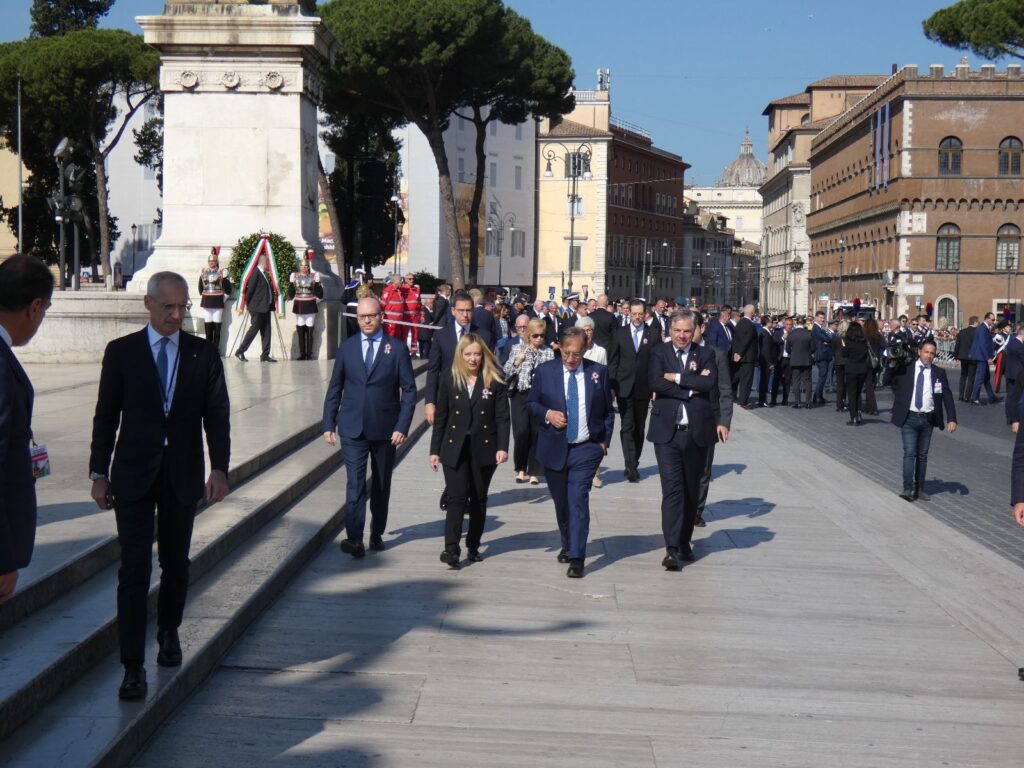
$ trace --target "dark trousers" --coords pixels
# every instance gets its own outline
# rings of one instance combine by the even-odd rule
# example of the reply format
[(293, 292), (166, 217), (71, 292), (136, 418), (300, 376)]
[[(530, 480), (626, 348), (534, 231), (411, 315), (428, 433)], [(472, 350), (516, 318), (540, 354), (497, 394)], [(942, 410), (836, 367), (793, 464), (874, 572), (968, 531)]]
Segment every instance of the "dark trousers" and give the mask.
[(176, 629), (181, 625), (189, 581), (189, 554), (196, 504), (183, 505), (174, 498), (171, 485), (174, 481), (162, 469), (152, 488), (141, 500), (115, 503), (115, 515), (122, 562), (118, 571), (117, 618), (121, 663), (143, 662), (148, 609), (148, 597), (152, 567), (152, 550), (155, 520), (157, 524), (158, 560), (161, 572), (157, 606), (157, 622), (160, 629)]
[(772, 374), (767, 363), (762, 361), (758, 365), (758, 404), (764, 406), (767, 402), (769, 387), (769, 382)]
[(530, 391), (514, 391), (510, 398), (510, 408), (512, 428), (514, 441), (513, 458), (515, 472), (525, 472), (532, 476), (540, 474), (540, 468), (536, 461), (535, 450), (539, 430), (536, 421), (526, 406)]
[(927, 459), (932, 435), (933, 427), (928, 414), (909, 412), (906, 420), (901, 429), (901, 434), (903, 446), (903, 490), (915, 492), (923, 490), (926, 475)]
[(753, 383), (755, 363), (749, 363), (741, 362), (736, 365), (734, 380), (734, 387), (737, 396), (736, 403), (740, 405), (748, 404)]
[[(396, 458), (396, 449), (389, 440), (369, 440), (361, 438), (342, 438), (342, 450), (346, 471), (346, 538), (353, 540), (362, 540), (364, 534), (366, 506), (369, 499), (371, 513), (371, 536), (382, 536), (386, 529), (392, 476)], [(366, 475), (368, 461), (371, 469), (369, 484)]]
[(649, 399), (638, 399), (631, 397), (618, 397), (617, 403), (621, 421), (620, 435), (626, 470), (636, 470), (642, 451), (644, 440), (644, 433), (649, 403)]
[(261, 336), (262, 348), (261, 357), (266, 358), (270, 357), (271, 349), (271, 312), (257, 313), (250, 311), (250, 326), (247, 330), (238, 349), (238, 353), (243, 353), (248, 349), (258, 332)]
[(706, 449), (706, 457), (699, 483), (698, 497), (697, 502), (697, 517), (703, 516), (712, 476), (715, 452), (715, 444), (712, 445)]
[(995, 396), (991, 382), (991, 373), (987, 361), (974, 361), (976, 366), (976, 371), (972, 391), (970, 397), (970, 401), (977, 401), (980, 397), (982, 387), (985, 387), (989, 403), (993, 403)]
[(961, 369), (958, 387), (959, 400), (963, 401), (968, 400), (972, 392), (973, 384), (976, 373), (976, 363), (972, 360), (960, 360)]
[(802, 398), (805, 405), (809, 405), (811, 401), (811, 366), (791, 366), (791, 393), (795, 404), (799, 404)]
[(818, 375), (814, 391), (814, 400), (819, 401), (823, 400), (825, 387), (828, 380), (831, 361), (818, 361), (816, 364)]
[(836, 381), (836, 410), (840, 412), (846, 403), (847, 397), (847, 390), (845, 365), (834, 365), (834, 373)]
[(868, 373), (853, 373), (847, 372), (845, 377), (846, 379), (846, 394), (848, 399), (850, 419), (853, 420), (860, 417), (861, 402), (860, 398)]
[(706, 449), (699, 446), (694, 442), (689, 431), (677, 430), (671, 441), (654, 445), (662, 488), (662, 527), (666, 547), (686, 551), (691, 540), (698, 510), (700, 479), (706, 465)]
[(429, 353), (432, 342), (432, 338), (428, 338), (426, 339), (421, 336), (419, 340), (418, 351), (418, 357), (421, 359), (429, 359)]
[(444, 465), (443, 469), (448, 497), (445, 525), (445, 549), (459, 555), (464, 516), (468, 514), (469, 521), (466, 545), (470, 551), (479, 549), (482, 535), (485, 525), (487, 498), (490, 483), (496, 469), (496, 464), (481, 465), (474, 462), (468, 439), (455, 467)]
[(778, 391), (781, 383), (782, 391), (782, 401), (783, 405), (788, 404), (790, 385), (790, 374), (791, 370), (788, 358), (782, 358), (776, 366), (771, 386), (771, 404), (775, 406), (777, 399)]
[(589, 495), (593, 480), (604, 454), (599, 443), (588, 442), (569, 446), (566, 464), (560, 471), (546, 467), (545, 472), (549, 490), (555, 506), (556, 518), (561, 538), (561, 547), (571, 559), (585, 559), (590, 522)]
[(870, 371), (866, 374), (864, 386), (865, 404), (864, 409), (869, 413), (878, 413), (878, 408), (875, 390), (875, 382), (876, 372)]

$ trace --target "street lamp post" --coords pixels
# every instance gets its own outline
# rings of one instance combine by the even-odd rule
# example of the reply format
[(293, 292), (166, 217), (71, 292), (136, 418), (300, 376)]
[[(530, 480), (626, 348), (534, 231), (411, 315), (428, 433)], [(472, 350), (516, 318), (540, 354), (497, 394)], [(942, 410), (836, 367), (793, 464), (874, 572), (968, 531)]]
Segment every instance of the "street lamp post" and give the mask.
[(131, 276), (133, 279), (136, 266), (137, 232), (138, 228), (136, 224), (133, 223), (130, 228), (132, 235), (132, 271)]
[[(575, 225), (576, 213), (579, 200), (578, 191), (578, 184), (581, 174), (585, 181), (590, 181), (592, 177), (591, 169), (592, 147), (587, 143), (583, 143), (571, 150), (563, 144), (557, 143), (567, 154), (561, 159), (565, 165), (569, 180), (569, 188), (568, 199), (570, 207), (570, 234), (569, 257), (567, 289), (568, 293), (572, 293), (573, 281), (573, 256), (575, 244)], [(546, 160), (545, 178), (553, 178), (552, 163), (558, 156), (552, 147), (543, 154)]]
[(840, 247), (839, 262), (838, 296), (840, 303), (843, 299), (843, 286), (844, 264), (844, 257), (845, 253), (844, 238), (840, 237), (838, 243)]
[(503, 289), (502, 266), (502, 248), (505, 226), (507, 225), (510, 233), (516, 231), (515, 225), (516, 221), (516, 217), (514, 213), (510, 212), (501, 216), (497, 216), (493, 214), (489, 217), (486, 231), (495, 235), (496, 239), (496, 253), (498, 264), (498, 287)]
[(801, 270), (804, 264), (797, 258), (791, 263), (790, 268), (792, 273), (793, 293), (793, 310), (794, 314), (798, 314), (797, 297), (797, 275)]
[(394, 261), (393, 274), (400, 274), (399, 270), (398, 239), (398, 223), (399, 197), (396, 195), (392, 195), (390, 200), (393, 205), (394, 233)]

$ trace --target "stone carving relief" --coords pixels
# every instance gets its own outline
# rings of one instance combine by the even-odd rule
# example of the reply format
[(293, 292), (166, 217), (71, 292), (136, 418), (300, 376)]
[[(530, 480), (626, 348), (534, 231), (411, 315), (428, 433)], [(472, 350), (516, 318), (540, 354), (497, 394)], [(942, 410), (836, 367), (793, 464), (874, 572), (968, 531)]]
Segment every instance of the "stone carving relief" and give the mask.
[(230, 71), (224, 73), (221, 78), (221, 82), (225, 88), (232, 90), (237, 89), (241, 84), (241, 78), (236, 72)]
[(791, 209), (792, 213), (793, 225), (797, 227), (804, 227), (806, 220), (804, 208), (802, 203), (793, 203)]
[(180, 75), (178, 79), (181, 86), (186, 89), (191, 90), (196, 88), (199, 83), (199, 77), (194, 71), (188, 70), (184, 70)]
[(308, 133), (302, 133), (302, 142), (304, 185), (304, 194), (306, 206), (313, 211), (318, 209), (318, 187), (319, 179), (316, 137)]
[(272, 71), (267, 73), (264, 79), (264, 82), (267, 87), (272, 90), (278, 90), (282, 88), (284, 84), (284, 77), (278, 72)]

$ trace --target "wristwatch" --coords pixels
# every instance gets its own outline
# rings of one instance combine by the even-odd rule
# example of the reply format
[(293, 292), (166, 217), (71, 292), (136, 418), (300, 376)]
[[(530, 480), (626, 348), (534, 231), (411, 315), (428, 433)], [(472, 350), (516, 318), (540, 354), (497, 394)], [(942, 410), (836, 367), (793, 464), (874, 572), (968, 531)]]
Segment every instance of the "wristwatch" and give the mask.
[(104, 480), (108, 480), (108, 475), (94, 472), (89, 472), (89, 478), (91, 481)]

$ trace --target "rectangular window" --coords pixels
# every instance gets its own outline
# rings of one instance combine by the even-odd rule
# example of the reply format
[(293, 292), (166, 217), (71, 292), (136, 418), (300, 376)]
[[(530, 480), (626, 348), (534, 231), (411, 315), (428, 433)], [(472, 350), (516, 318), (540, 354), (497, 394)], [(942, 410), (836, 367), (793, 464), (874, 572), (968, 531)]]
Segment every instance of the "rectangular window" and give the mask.
[(584, 215), (583, 198), (582, 196), (577, 195), (574, 201), (572, 200), (567, 201), (567, 215), (571, 217), (579, 218)]
[(570, 254), (571, 268), (575, 273), (581, 270), (582, 245), (573, 245), (570, 249)]
[(522, 166), (516, 165), (514, 171), (514, 181), (516, 190), (522, 190)]
[(511, 253), (512, 257), (525, 258), (526, 254), (526, 233), (521, 229), (516, 229), (511, 232)]
[(498, 183), (497, 178), (497, 163), (491, 162), (489, 165), (489, 187), (496, 187)]
[(492, 257), (496, 255), (496, 239), (497, 241), (496, 233), (489, 228), (486, 232), (485, 247), (485, 255), (488, 257)]
[(458, 182), (463, 183), (465, 182), (465, 159), (460, 156), (457, 160), (457, 176)]
[(489, 133), (492, 137), (497, 135), (497, 128), (498, 126), (497, 121), (491, 121), (489, 124)]

